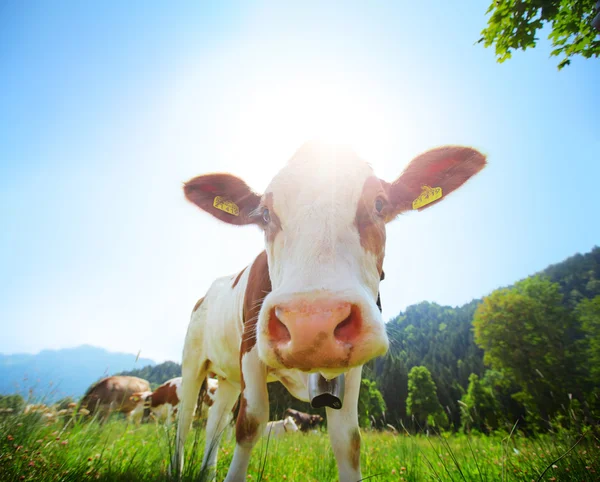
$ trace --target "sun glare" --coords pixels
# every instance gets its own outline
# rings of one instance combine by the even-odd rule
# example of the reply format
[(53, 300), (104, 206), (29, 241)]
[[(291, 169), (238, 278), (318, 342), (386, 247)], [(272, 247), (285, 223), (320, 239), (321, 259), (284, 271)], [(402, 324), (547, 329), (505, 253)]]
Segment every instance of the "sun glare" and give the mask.
[[(368, 89), (342, 82), (308, 81), (304, 80), (283, 85), (274, 85), (254, 91), (247, 104), (241, 107), (235, 123), (235, 136), (239, 141), (239, 145), (256, 152), (261, 152), (261, 163), (252, 167), (256, 175), (271, 176), (298, 147), (307, 140), (319, 140), (336, 144), (348, 145), (376, 167), (377, 159), (383, 159), (393, 137), (380, 100)], [(266, 136), (269, 140), (265, 143)]]

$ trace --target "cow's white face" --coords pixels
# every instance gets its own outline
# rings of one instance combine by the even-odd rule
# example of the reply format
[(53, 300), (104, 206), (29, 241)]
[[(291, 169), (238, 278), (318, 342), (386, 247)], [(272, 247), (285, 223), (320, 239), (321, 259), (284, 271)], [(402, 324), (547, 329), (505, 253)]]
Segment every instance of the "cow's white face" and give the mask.
[[(388, 341), (380, 312), (376, 304), (384, 254), (385, 230), (383, 208), (388, 202), (383, 185), (378, 181), (369, 165), (350, 151), (320, 144), (304, 145), (271, 182), (262, 198), (258, 210), (265, 227), (265, 241), (272, 291), (264, 300), (258, 322), (257, 339), (260, 356), (269, 366), (295, 368), (311, 371), (318, 369), (326, 375), (332, 376), (387, 352)], [(376, 246), (368, 246), (360, 237), (367, 235), (363, 228), (366, 222), (376, 231)]]
[[(256, 325), (257, 343), (260, 357), (270, 367), (317, 371), (330, 378), (387, 352), (388, 341), (380, 311), (376, 304), (385, 250), (385, 223), (411, 208), (426, 186), (440, 189), (444, 197), (485, 166), (485, 157), (473, 149), (462, 147), (445, 147), (426, 152), (412, 161), (400, 177), (391, 184), (377, 178), (369, 165), (347, 149), (309, 142), (303, 146), (274, 178), (262, 196), (255, 193), (241, 180), (226, 174), (212, 174), (193, 179), (185, 185), (186, 198), (221, 220), (234, 224), (258, 224), (264, 231), (268, 265), (269, 293), (260, 297), (260, 309), (252, 312), (258, 319)], [(258, 268), (252, 266), (249, 278), (249, 285), (267, 274), (257, 275)], [(431, 199), (419, 209), (428, 207), (441, 199)]]

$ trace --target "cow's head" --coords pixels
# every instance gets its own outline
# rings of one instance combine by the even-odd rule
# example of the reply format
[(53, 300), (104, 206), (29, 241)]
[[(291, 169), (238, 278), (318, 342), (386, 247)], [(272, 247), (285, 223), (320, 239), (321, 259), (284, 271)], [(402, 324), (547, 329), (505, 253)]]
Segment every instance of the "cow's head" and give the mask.
[(313, 415), (310, 415), (310, 425), (313, 426), (317, 425), (323, 422), (323, 417), (317, 414)]
[(184, 187), (186, 198), (222, 221), (237, 225), (255, 224), (264, 231), (266, 257), (272, 290), (264, 299), (258, 315), (257, 340), (260, 358), (269, 366), (276, 368), (296, 368), (306, 371), (319, 371), (327, 377), (335, 376), (387, 352), (388, 340), (380, 311), (376, 304), (384, 257), (386, 236), (385, 225), (402, 213), (414, 209), (422, 210), (440, 201), (484, 167), (486, 157), (470, 147), (448, 146), (427, 151), (414, 159), (392, 184), (377, 178), (369, 165), (350, 150), (309, 142), (299, 149), (287, 164), (273, 179), (263, 195), (255, 193), (240, 179), (229, 174), (209, 174), (191, 179)]
[(138, 403), (143, 403), (147, 401), (151, 396), (153, 392), (149, 391), (145, 391), (141, 392), (136, 392), (132, 394), (129, 398), (129, 400), (137, 404)]
[(284, 429), (287, 432), (297, 432), (299, 429), (294, 419), (290, 416), (289, 416), (284, 419), (283, 423)]

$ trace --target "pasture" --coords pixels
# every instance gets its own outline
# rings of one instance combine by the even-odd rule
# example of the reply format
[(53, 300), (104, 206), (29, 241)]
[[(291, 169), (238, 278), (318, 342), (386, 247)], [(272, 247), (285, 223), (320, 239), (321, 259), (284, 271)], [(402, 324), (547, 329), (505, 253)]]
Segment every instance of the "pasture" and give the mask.
[[(551, 434), (526, 439), (521, 433), (469, 436), (461, 435), (423, 436), (363, 431), (361, 457), (364, 480), (382, 481), (393, 480), (490, 481), (495, 480), (516, 481), (559, 480), (595, 481), (600, 473), (600, 441), (591, 432)], [(134, 425), (114, 416), (106, 425), (69, 418), (47, 423), (35, 415), (4, 415), (0, 420), (0, 481), (168, 481), (167, 466), (173, 445), (174, 429), (153, 423)], [(252, 456), (247, 480), (337, 481), (337, 470), (326, 431), (314, 433), (291, 433), (277, 439), (262, 438)], [(194, 428), (186, 446), (186, 465), (183, 481), (210, 480), (199, 471), (204, 430)], [(218, 481), (222, 480), (231, 460), (234, 444), (233, 430), (228, 428), (218, 453)]]

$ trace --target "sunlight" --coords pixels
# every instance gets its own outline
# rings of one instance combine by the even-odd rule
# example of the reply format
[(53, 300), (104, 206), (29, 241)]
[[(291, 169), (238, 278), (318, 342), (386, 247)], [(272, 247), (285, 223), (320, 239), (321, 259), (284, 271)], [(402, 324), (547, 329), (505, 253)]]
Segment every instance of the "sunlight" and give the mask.
[(233, 135), (241, 149), (262, 154), (259, 160), (253, 161), (251, 178), (262, 187), (303, 142), (309, 140), (315, 140), (348, 145), (377, 169), (377, 159), (382, 159), (390, 149), (390, 142), (393, 138), (389, 119), (374, 91), (346, 82), (341, 82), (303, 79), (285, 84), (269, 85), (253, 92), (246, 104), (241, 107), (232, 127)]

